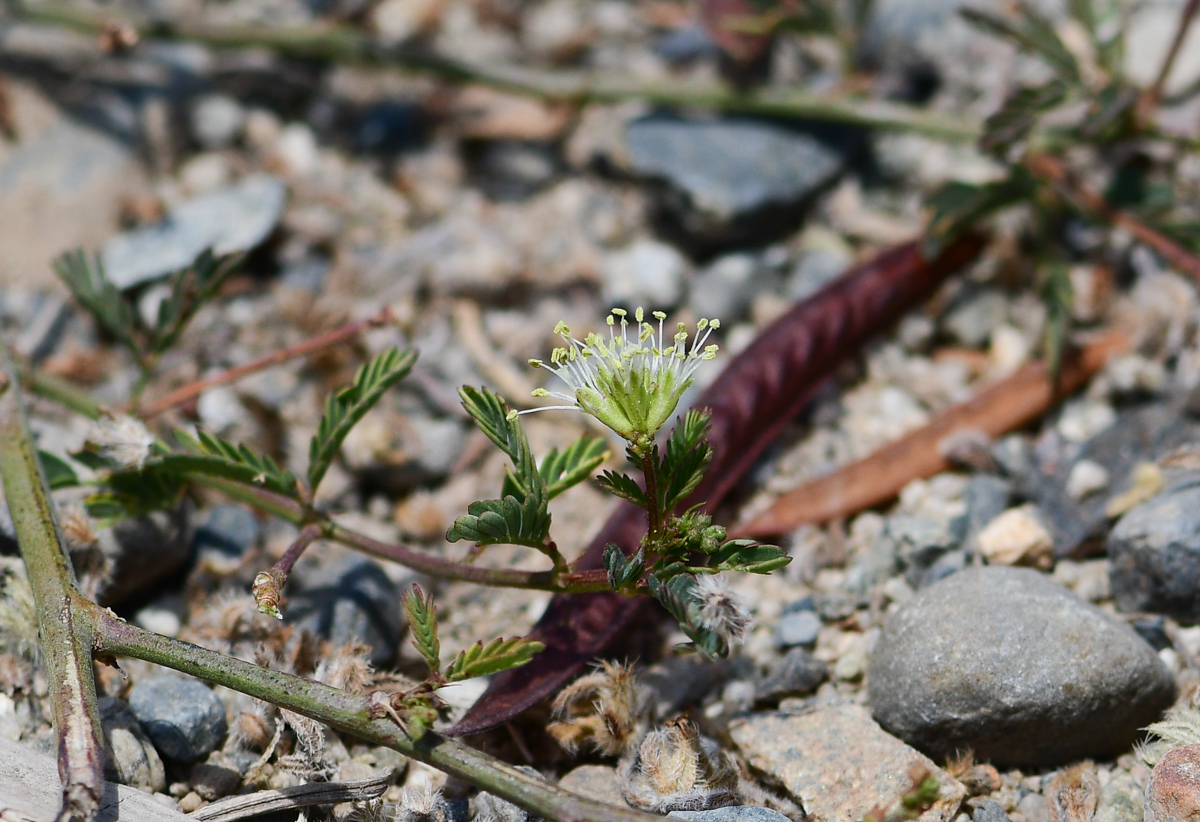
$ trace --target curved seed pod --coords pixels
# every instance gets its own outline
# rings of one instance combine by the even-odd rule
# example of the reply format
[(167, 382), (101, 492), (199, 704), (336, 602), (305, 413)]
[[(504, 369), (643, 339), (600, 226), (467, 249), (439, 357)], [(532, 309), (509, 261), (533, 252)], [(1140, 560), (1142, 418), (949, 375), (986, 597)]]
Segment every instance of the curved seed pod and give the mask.
[[(898, 246), (857, 267), (810, 298), (801, 302), (770, 326), (727, 367), (695, 404), (712, 410), (710, 440), (716, 454), (707, 475), (685, 506), (701, 499), (717, 506), (786, 424), (808, 403), (827, 378), (879, 331), (931, 294), (949, 275), (975, 259), (985, 243), (980, 235), (968, 235), (947, 246), (934, 260), (924, 258), (919, 241)], [(547, 647), (525, 667), (496, 675), (485, 694), (450, 732), (455, 735), (471, 734), (499, 725), (557, 691), (631, 625), (650, 598), (629, 598), (609, 592), (555, 597), (531, 635)], [(647, 527), (642, 510), (624, 502), (596, 536), (577, 565), (577, 570), (601, 569), (604, 546), (614, 542), (629, 554), (635, 549)]]

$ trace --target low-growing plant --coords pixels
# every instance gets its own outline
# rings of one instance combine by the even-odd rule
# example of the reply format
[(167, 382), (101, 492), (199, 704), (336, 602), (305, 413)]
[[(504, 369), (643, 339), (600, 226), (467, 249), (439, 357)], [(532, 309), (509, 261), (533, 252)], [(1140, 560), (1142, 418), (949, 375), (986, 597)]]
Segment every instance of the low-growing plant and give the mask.
[[(252, 665), (126, 624), (78, 593), (48, 488), (87, 487), (86, 514), (104, 524), (178, 504), (190, 484), (204, 485), (299, 526), (299, 536), (277, 563), (254, 579), (253, 593), (259, 612), (282, 620), (285, 585), (294, 563), (316, 541), (338, 542), (441, 578), (565, 593), (610, 590), (658, 599), (691, 640), (689, 647), (709, 658), (726, 656), (749, 626), (748, 610), (718, 574), (728, 571), (768, 573), (790, 561), (780, 548), (727, 537), (692, 495), (712, 460), (706, 411), (689, 409), (660, 445), (660, 438), (700, 366), (718, 353), (708, 339), (720, 322), (701, 320), (691, 343), (683, 323), (667, 334), (666, 315), (612, 311), (607, 338), (594, 333), (578, 341), (562, 323), (556, 330), (564, 342), (548, 361), (530, 360), (562, 377), (570, 392), (535, 391), (594, 417), (623, 438), (633, 474), (601, 468), (611, 455), (605, 439), (588, 434), (536, 461), (519, 413), (486, 388), (460, 388), (464, 410), (510, 462), (497, 498), (477, 501), (447, 530), (447, 541), (473, 543), (462, 562), (401, 546), (382, 543), (337, 524), (314, 500), (349, 431), (412, 369), (417, 353), (390, 348), (360, 367), (349, 385), (330, 396), (309, 447), (307, 470), (299, 477), (267, 455), (199, 429), (154, 433), (136, 415), (136, 402), (128, 413), (99, 412), (86, 446), (66, 458), (39, 451), (37, 461), (19, 458), (33, 450), (12, 365), (0, 405), (0, 434), (14, 444), (0, 464), (47, 645), (54, 634), (63, 638), (45, 658), (51, 681), (63, 683), (53, 703), (60, 735), (73, 725), (98, 740), (90, 661), (128, 654), (214, 681), (349, 733), (389, 745), (543, 815), (558, 818), (578, 815), (581, 802), (431, 732), (447, 710), (437, 691), (447, 685), (521, 666), (543, 649), (542, 643), (523, 637), (479, 641), (443, 665), (434, 598), (415, 585), (403, 598), (412, 641), (429, 669), (425, 679), (400, 690), (375, 690), (359, 696)], [(127, 298), (80, 254), (72, 254), (58, 266), (65, 283), (107, 332), (130, 349), (146, 382), (158, 357), (174, 342), (200, 303), (216, 294), (212, 274), (177, 275), (157, 328), (139, 330)], [(631, 554), (609, 544), (601, 571), (576, 571), (551, 537), (550, 501), (573, 486), (592, 478), (600, 488), (644, 510), (647, 532)], [(83, 743), (79, 752), (61, 752), (66, 787), (63, 818), (85, 818), (100, 749)], [(545, 554), (549, 568), (532, 572), (481, 567), (473, 562), (482, 551), (497, 544), (525, 546)], [(628, 818), (631, 812), (587, 807), (592, 818)], [(205, 256), (196, 270), (227, 272), (224, 262)], [(64, 597), (73, 619), (59, 622)]]

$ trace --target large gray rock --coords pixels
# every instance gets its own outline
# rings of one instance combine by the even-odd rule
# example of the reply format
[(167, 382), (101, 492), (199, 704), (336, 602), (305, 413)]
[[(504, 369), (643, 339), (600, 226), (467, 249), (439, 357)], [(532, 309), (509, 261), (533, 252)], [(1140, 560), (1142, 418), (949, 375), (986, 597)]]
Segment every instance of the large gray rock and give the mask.
[(0, 286), (45, 289), (58, 288), (51, 264), (62, 252), (78, 247), (98, 247), (118, 227), (122, 200), (149, 193), (149, 181), (132, 148), (106, 134), (64, 117), (50, 100), (30, 86), (9, 77), (6, 81), (17, 140), (0, 139), (0, 270)]
[(817, 822), (849, 822), (862, 819), (876, 805), (887, 805), (911, 785), (910, 769), (917, 765), (928, 769), (941, 784), (939, 800), (920, 818), (921, 822), (947, 822), (954, 817), (966, 793), (964, 786), (916, 750), (882, 730), (861, 705), (845, 704), (819, 707), (797, 714), (779, 712), (756, 714), (730, 724), (730, 735), (752, 769), (765, 775), (770, 782), (783, 788), (789, 797), (801, 804), (808, 818)]
[(1132, 630), (1032, 568), (987, 567), (964, 570), (923, 590), (888, 619), (876, 646), (868, 670), (869, 700), (876, 718), (884, 727), (932, 756), (947, 756), (970, 748), (978, 758), (1002, 765), (1056, 765), (1080, 758), (1113, 756), (1129, 748), (1140, 728), (1155, 720), (1175, 697), (1174, 680), (1153, 649)]
[(766, 239), (793, 229), (802, 208), (841, 173), (849, 153), (862, 142), (848, 134), (836, 144), (818, 138), (813, 131), (801, 127), (746, 119), (691, 119), (654, 115), (631, 122), (626, 129), (626, 157), (633, 173), (664, 183), (663, 212), (671, 224), (701, 251), (715, 250), (735, 244)]
[(202, 195), (177, 205), (160, 224), (116, 236), (109, 241), (103, 250), (102, 259), (108, 278), (119, 288), (129, 288), (187, 267), (207, 248), (220, 255), (249, 250), (263, 242), (273, 231), (281, 218), (288, 190), (282, 180), (266, 175), (259, 174), (247, 177), (233, 186)]
[(1200, 486), (1192, 485), (1158, 496), (1132, 509), (1120, 519), (1108, 538), (1111, 588), (1118, 607), (1123, 611), (1164, 613), (1189, 622), (1200, 620)]

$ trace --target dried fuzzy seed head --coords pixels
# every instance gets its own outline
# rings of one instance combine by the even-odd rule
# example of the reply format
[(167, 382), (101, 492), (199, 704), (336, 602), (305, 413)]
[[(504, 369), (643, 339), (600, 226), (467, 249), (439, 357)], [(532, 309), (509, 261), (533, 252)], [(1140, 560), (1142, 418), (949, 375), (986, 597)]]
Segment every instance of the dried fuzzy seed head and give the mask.
[(546, 728), (568, 752), (573, 754), (584, 745), (589, 745), (603, 755), (619, 755), (635, 737), (647, 702), (644, 693), (636, 681), (632, 666), (604, 661), (596, 672), (577, 680), (561, 692), (556, 699), (553, 708), (554, 721)]
[(364, 643), (352, 642), (336, 647), (318, 666), (315, 677), (319, 681), (356, 695), (364, 693), (372, 679), (373, 671), (366, 657), (372, 648)]
[(752, 621), (747, 604), (742, 597), (735, 593), (724, 578), (718, 575), (703, 575), (698, 577), (693, 593), (700, 605), (700, 619), (702, 627), (720, 636), (730, 645), (739, 644), (743, 639)]
[(680, 323), (674, 336), (664, 331), (666, 314), (660, 311), (651, 312), (658, 328), (646, 321), (643, 309), (635, 309), (632, 328), (627, 311), (614, 308), (607, 319), (607, 338), (595, 333), (588, 334), (581, 340), (574, 338), (568, 326), (561, 321), (553, 331), (564, 340), (564, 346), (553, 349), (550, 361), (530, 360), (532, 366), (550, 370), (568, 385), (570, 393), (552, 392), (541, 388), (533, 393), (538, 397), (554, 397), (568, 404), (548, 408), (578, 409), (596, 418), (631, 443), (651, 438), (667, 422), (702, 362), (715, 358), (719, 346), (706, 343), (712, 331), (721, 327), (718, 320), (700, 319), (690, 346), (685, 324)]
[(343, 822), (391, 822), (394, 818), (390, 812), (386, 803), (379, 798), (354, 803), (350, 811), (343, 818)]
[(82, 506), (75, 504), (63, 505), (59, 513), (59, 521), (64, 536), (70, 549), (86, 548), (98, 542), (99, 536), (95, 531), (93, 521)]
[(22, 561), (14, 557), (0, 557), (0, 652), (10, 652), (35, 663), (41, 660), (37, 613), (32, 590)]
[(635, 752), (618, 765), (618, 777), (623, 797), (633, 806), (661, 814), (677, 810), (703, 810), (731, 805), (739, 802), (737, 769), (731, 757), (720, 749), (716, 742), (701, 736), (695, 725), (688, 719), (679, 719), (651, 732), (645, 736)]
[(1069, 768), (1057, 775), (1050, 783), (1046, 791), (1047, 799), (1058, 820), (1062, 822), (1091, 822), (1096, 812), (1100, 791), (1100, 787), (1094, 763), (1089, 760)]
[(268, 747), (275, 733), (276, 725), (266, 704), (255, 701), (248, 707), (237, 714), (229, 729), (229, 744), (238, 749), (262, 751)]
[(423, 781), (415, 785), (403, 787), (401, 799), (393, 819), (397, 822), (446, 822), (450, 817), (447, 807), (440, 790), (436, 789), (430, 781)]
[(151, 453), (151, 449), (155, 442), (154, 437), (144, 424), (129, 416), (120, 415), (109, 418), (102, 419), (93, 424), (88, 436), (88, 441), (97, 447), (103, 456), (115, 462), (123, 468), (132, 468), (141, 469)]

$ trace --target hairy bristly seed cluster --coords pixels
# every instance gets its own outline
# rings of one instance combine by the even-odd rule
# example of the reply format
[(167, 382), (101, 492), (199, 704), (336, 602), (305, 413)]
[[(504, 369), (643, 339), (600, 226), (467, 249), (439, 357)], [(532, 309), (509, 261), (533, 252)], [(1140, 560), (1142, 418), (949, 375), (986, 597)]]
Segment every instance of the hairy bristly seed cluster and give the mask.
[(672, 336), (665, 331), (666, 313), (659, 311), (651, 312), (658, 328), (646, 321), (643, 309), (636, 309), (632, 329), (627, 311), (614, 307), (607, 320), (609, 331), (607, 339), (594, 331), (581, 340), (574, 338), (568, 326), (561, 321), (555, 329), (566, 345), (554, 349), (549, 363), (537, 359), (529, 360), (532, 366), (549, 370), (566, 383), (571, 393), (553, 392), (538, 388), (533, 396), (557, 398), (569, 404), (547, 408), (578, 409), (594, 417), (630, 442), (648, 441), (669, 420), (685, 390), (689, 387), (700, 364), (715, 357), (718, 349), (717, 344), (706, 344), (712, 332), (720, 327), (719, 320), (700, 319), (690, 346), (686, 325), (681, 322)]
[(744, 599), (733, 591), (728, 582), (723, 577), (716, 575), (702, 575), (697, 578), (693, 594), (700, 604), (700, 619), (702, 627), (717, 634), (730, 645), (741, 643), (752, 621), (747, 604)]
[(702, 736), (695, 724), (682, 717), (647, 734), (636, 749), (618, 765), (618, 777), (623, 797), (633, 806), (656, 813), (664, 814), (677, 810), (704, 810), (736, 804), (739, 800), (737, 767), (731, 757), (713, 740)]
[(553, 708), (554, 721), (546, 729), (571, 754), (586, 743), (603, 755), (619, 755), (638, 733), (647, 700), (636, 680), (631, 666), (605, 661), (598, 670), (577, 680), (561, 692), (555, 700)]
[(149, 457), (155, 441), (154, 437), (144, 424), (134, 418), (123, 415), (100, 419), (93, 424), (88, 435), (88, 441), (97, 447), (102, 455), (126, 469), (141, 469)]

